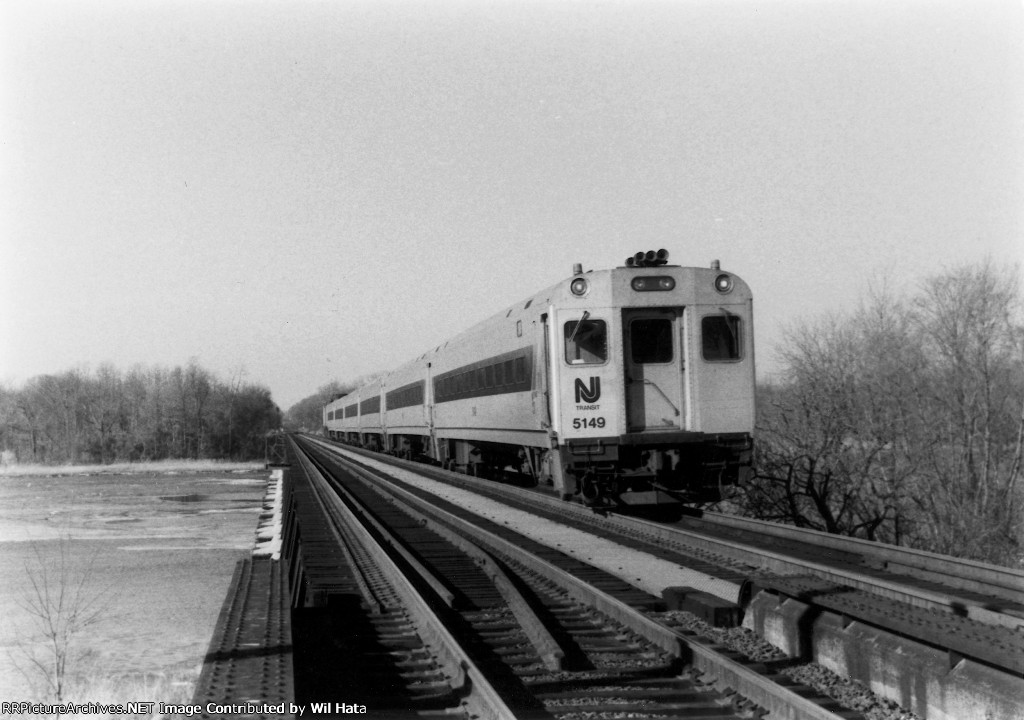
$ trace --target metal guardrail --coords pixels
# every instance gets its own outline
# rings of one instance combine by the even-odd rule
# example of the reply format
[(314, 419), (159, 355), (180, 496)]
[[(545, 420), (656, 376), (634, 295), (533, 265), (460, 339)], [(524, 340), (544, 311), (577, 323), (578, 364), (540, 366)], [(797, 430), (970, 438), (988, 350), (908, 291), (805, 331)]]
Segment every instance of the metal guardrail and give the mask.
[(273, 720), (293, 717), (288, 710), (295, 699), (292, 672), (293, 647), (288, 616), (288, 596), (280, 562), (266, 558), (247, 558), (238, 562), (209, 646), (192, 701), (203, 708), (202, 718), (250, 717), (254, 720)]

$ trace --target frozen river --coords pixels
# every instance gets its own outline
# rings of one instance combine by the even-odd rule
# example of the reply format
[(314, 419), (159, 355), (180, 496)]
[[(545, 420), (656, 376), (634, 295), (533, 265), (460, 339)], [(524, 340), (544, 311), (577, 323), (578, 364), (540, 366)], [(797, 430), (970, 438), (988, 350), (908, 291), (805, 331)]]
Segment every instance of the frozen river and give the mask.
[[(268, 477), (267, 471), (259, 469), (204, 472), (151, 472), (142, 474), (0, 477), (0, 701), (39, 697), (40, 669), (34, 668), (31, 656), (48, 659), (39, 626), (28, 608), (40, 598), (29, 580), (45, 581), (52, 592), (82, 587), (85, 602), (96, 600), (97, 622), (71, 639), (72, 673), (89, 679), (130, 676), (132, 687), (139, 678), (193, 678), (197, 675), (237, 560), (251, 552)], [(149, 699), (126, 697), (122, 701)]]

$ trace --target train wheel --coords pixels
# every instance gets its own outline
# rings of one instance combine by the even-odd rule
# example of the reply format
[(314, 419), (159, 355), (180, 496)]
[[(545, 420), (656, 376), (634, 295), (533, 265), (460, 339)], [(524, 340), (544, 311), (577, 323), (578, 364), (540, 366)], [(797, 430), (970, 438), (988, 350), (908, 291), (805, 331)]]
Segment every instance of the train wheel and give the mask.
[(600, 504), (602, 497), (602, 489), (595, 476), (591, 472), (586, 472), (580, 480), (580, 488), (581, 494), (584, 504), (591, 506)]

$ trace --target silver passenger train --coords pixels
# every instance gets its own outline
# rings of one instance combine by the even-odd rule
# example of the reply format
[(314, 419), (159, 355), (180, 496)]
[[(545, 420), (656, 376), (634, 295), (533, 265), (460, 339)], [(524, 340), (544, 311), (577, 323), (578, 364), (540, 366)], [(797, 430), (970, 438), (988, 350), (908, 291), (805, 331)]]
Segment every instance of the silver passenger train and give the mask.
[(324, 434), (333, 439), (439, 465), (475, 476), (549, 485), (564, 499), (578, 498), (592, 507), (673, 505), (714, 501), (750, 474), (754, 418), (754, 363), (751, 291), (741, 279), (712, 263), (710, 268), (671, 266), (665, 250), (638, 253), (617, 269), (585, 272), (577, 264), (571, 277), (528, 298), (324, 407)]

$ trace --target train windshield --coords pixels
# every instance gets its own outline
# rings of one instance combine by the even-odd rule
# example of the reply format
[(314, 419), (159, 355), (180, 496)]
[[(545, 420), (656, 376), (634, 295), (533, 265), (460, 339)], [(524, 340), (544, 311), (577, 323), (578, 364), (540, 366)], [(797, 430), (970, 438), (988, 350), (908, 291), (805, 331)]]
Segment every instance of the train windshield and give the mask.
[(738, 360), (740, 356), (741, 320), (737, 315), (718, 315), (702, 317), (702, 353), (705, 360), (714, 362)]
[(565, 350), (565, 361), (570, 364), (600, 364), (607, 361), (607, 333), (605, 321), (585, 318), (581, 320), (572, 320), (565, 323), (564, 328)]
[(632, 361), (639, 364), (670, 363), (673, 358), (673, 349), (672, 320), (660, 318), (645, 318), (633, 320), (630, 325), (630, 341)]

